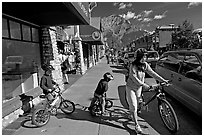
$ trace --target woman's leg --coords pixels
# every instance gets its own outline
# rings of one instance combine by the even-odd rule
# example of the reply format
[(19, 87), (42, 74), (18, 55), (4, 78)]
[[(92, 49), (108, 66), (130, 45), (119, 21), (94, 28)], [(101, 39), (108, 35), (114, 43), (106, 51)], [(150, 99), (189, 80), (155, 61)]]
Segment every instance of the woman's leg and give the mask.
[(126, 97), (129, 107), (130, 113), (133, 117), (133, 119), (135, 123), (135, 125), (140, 125), (138, 124), (137, 115), (137, 99), (136, 92), (128, 87), (127, 85), (126, 88)]

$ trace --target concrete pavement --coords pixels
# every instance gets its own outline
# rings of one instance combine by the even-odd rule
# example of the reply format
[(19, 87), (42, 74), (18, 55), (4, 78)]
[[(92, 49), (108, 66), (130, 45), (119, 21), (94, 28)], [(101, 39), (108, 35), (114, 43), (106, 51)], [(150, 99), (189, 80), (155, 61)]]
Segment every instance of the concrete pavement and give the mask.
[[(107, 65), (104, 57), (97, 65), (93, 67), (83, 76), (79, 79), (63, 93), (64, 97), (72, 101), (76, 104), (76, 109), (74, 113), (70, 115), (65, 115), (60, 110), (56, 116), (52, 116), (48, 124), (42, 127), (38, 128), (30, 124), (30, 118), (22, 118), (18, 119), (20, 127), (19, 125), (17, 129), (13, 124), (14, 132), (11, 134), (22, 135), (82, 135), (135, 135), (134, 128), (134, 123), (128, 119), (128, 114), (127, 105), (125, 101), (125, 85), (124, 76), (122, 68), (112, 65)], [(108, 115), (99, 117), (92, 117), (89, 113), (87, 109), (93, 96), (93, 93), (99, 81), (102, 77), (105, 72), (112, 72), (113, 76), (114, 76), (114, 80), (109, 83), (109, 89), (107, 93), (107, 97), (113, 100), (114, 106), (108, 110)], [(149, 135), (158, 135), (159, 133), (155, 130), (143, 119), (139, 116), (139, 123), (143, 130), (144, 134)], [(12, 131), (12, 123), (10, 127)]]

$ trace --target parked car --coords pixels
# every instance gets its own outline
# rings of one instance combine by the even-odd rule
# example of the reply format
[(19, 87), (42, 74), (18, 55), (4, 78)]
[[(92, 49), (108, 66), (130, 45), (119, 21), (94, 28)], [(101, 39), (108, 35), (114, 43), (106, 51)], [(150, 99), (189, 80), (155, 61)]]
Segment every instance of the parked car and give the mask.
[(147, 60), (146, 60), (150, 65), (152, 69), (155, 69), (157, 61), (159, 60), (159, 55), (157, 51), (146, 51), (148, 52), (147, 55)]
[(165, 87), (164, 90), (170, 95), (176, 99), (188, 108), (200, 116), (202, 116), (202, 49), (194, 49), (192, 50), (168, 51), (163, 54), (157, 62), (155, 71), (160, 75), (166, 79), (171, 80), (172, 80), (172, 85), (168, 87)]
[(128, 69), (131, 62), (133, 62), (135, 58), (135, 52), (128, 52), (130, 53), (126, 53), (124, 56), (124, 67)]

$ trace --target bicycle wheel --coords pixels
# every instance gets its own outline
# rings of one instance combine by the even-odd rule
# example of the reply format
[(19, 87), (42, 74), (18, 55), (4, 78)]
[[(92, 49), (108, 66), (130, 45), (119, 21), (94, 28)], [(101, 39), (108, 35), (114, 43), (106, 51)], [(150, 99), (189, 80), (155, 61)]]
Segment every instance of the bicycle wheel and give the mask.
[(113, 106), (113, 102), (112, 101), (107, 99), (105, 102), (105, 108), (111, 108)]
[(179, 130), (179, 126), (178, 119), (174, 110), (170, 103), (166, 100), (165, 99), (161, 99), (158, 104), (158, 108), (160, 116), (164, 124), (170, 132), (174, 133), (178, 131)]
[(46, 125), (49, 121), (50, 119), (50, 112), (49, 112), (44, 108), (46, 107), (41, 107), (36, 109), (35, 109), (33, 113), (32, 114), (32, 123), (39, 127)]
[(72, 102), (68, 100), (63, 100), (60, 104), (60, 109), (66, 114), (70, 114), (74, 112), (75, 110), (75, 104)]

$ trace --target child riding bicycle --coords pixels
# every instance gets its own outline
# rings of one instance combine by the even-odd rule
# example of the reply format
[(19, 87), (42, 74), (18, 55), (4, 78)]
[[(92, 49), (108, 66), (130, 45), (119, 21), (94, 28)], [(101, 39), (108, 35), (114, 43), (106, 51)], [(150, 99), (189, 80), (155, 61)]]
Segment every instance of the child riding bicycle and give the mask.
[(54, 97), (55, 95), (53, 92), (53, 90), (57, 87), (57, 83), (52, 80), (51, 73), (53, 69), (54, 71), (54, 68), (50, 65), (46, 65), (44, 68), (45, 72), (41, 79), (40, 84), (41, 89), (42, 87), (43, 92), (48, 100), (48, 101), (52, 101), (56, 98)]
[(103, 79), (100, 80), (96, 89), (94, 93), (94, 98), (92, 100), (90, 105), (88, 109), (89, 109), (90, 112), (91, 108), (96, 100), (98, 99), (96, 98), (99, 98), (102, 106), (102, 114), (105, 114), (105, 93), (107, 92), (108, 88), (108, 82), (111, 80), (113, 80), (113, 75), (112, 77), (111, 73), (108, 72), (103, 75)]

